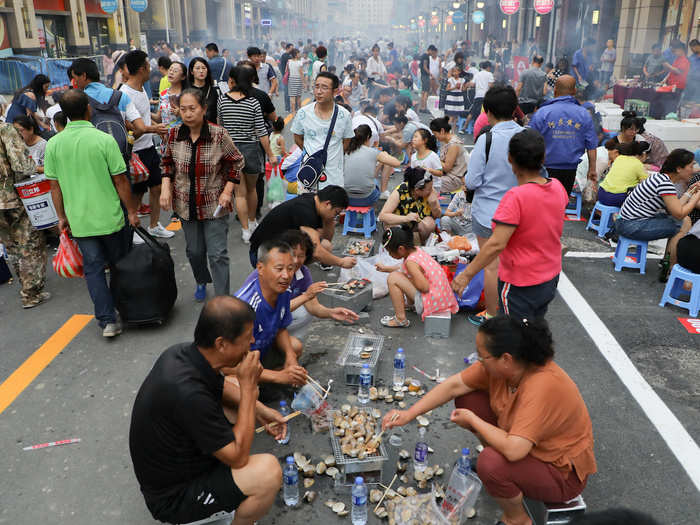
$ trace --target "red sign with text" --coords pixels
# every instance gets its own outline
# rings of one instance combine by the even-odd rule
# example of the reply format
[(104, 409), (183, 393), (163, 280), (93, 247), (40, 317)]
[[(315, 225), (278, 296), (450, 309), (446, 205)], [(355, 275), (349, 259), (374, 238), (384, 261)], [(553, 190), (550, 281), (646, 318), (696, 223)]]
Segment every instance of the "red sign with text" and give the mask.
[(499, 2), (500, 8), (503, 13), (507, 15), (512, 15), (516, 13), (519, 9), (520, 5), (520, 0), (500, 0)]
[(537, 13), (542, 15), (547, 14), (553, 9), (554, 4), (554, 0), (534, 0), (534, 8)]
[(700, 318), (678, 318), (678, 319), (688, 332), (692, 334), (700, 334)]
[(519, 82), (520, 76), (524, 71), (528, 69), (529, 65), (527, 57), (519, 56), (513, 56), (513, 78), (514, 82)]

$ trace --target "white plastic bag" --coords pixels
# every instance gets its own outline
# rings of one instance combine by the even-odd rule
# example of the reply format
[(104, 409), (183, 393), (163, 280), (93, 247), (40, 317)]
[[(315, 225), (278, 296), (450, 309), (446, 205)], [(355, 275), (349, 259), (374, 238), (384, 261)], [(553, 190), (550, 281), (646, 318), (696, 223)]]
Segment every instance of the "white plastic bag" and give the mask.
[(365, 278), (371, 280), (373, 287), (372, 294), (374, 299), (378, 299), (388, 295), (388, 286), (387, 282), (389, 273), (378, 271), (375, 266), (378, 262), (387, 266), (400, 266), (403, 261), (399, 259), (393, 259), (382, 246), (378, 255), (366, 258), (358, 258), (356, 266), (350, 269), (341, 269), (339, 276), (339, 281), (344, 282), (353, 279), (360, 279)]

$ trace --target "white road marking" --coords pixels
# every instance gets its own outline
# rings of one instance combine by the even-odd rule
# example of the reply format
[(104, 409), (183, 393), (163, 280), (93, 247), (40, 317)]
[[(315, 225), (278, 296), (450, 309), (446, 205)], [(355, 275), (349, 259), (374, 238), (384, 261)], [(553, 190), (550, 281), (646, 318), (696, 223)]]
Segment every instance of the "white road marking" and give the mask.
[(564, 273), (562, 271), (558, 285), (559, 293), (620, 379), (669, 447), (698, 490), (700, 490), (700, 448), (676, 417), (638, 371), (613, 335)]
[[(611, 258), (614, 254), (614, 252), (582, 252), (570, 251), (565, 253), (565, 257), (580, 258)], [(647, 253), (647, 259), (651, 260), (656, 259), (662, 259), (662, 256), (657, 254)]]

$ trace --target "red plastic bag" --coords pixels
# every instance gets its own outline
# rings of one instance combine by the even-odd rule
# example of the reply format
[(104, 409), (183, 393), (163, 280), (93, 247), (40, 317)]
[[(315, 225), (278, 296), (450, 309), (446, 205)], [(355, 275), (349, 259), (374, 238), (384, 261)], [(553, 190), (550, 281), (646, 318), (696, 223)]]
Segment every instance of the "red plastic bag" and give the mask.
[(147, 181), (150, 174), (148, 169), (136, 152), (132, 154), (129, 164), (129, 173), (132, 184), (135, 184)]
[(60, 235), (60, 242), (58, 250), (52, 261), (53, 267), (57, 274), (62, 277), (67, 278), (84, 277), (83, 264), (83, 257), (79, 249), (77, 242), (69, 237), (65, 229)]

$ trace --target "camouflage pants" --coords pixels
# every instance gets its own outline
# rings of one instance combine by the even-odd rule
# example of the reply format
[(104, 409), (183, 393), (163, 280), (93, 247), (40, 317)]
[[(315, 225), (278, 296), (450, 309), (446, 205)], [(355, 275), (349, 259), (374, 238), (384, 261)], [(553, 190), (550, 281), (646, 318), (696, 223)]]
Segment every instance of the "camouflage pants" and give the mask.
[(46, 278), (47, 250), (44, 233), (34, 229), (23, 206), (19, 208), (0, 210), (0, 240), (6, 247), (12, 267), (21, 284), (21, 298), (24, 303), (36, 298), (44, 289)]

